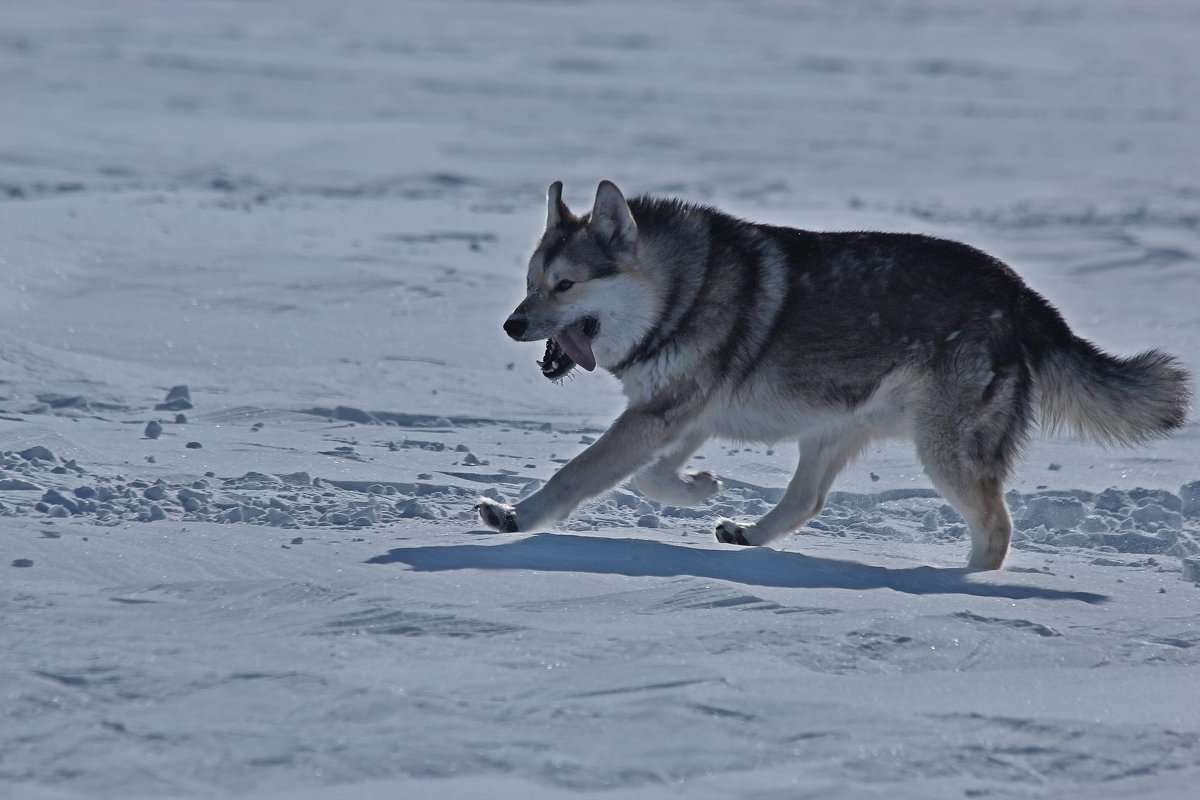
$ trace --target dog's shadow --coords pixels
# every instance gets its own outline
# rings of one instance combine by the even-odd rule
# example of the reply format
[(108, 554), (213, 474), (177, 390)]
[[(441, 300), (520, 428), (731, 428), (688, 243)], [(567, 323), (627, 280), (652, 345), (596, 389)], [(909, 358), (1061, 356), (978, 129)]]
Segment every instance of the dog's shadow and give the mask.
[(888, 589), (909, 594), (956, 594), (1013, 599), (1073, 600), (1089, 603), (1104, 603), (1110, 598), (1100, 594), (998, 582), (1004, 574), (952, 568), (917, 567), (896, 569), (761, 548), (746, 548), (736, 550), (697, 548), (651, 540), (555, 534), (536, 534), (501, 544), (400, 547), (366, 560), (371, 564), (407, 564), (413, 571), (434, 572), (473, 569), (611, 574), (635, 577), (670, 577), (689, 576), (723, 580), (753, 586), (787, 588)]

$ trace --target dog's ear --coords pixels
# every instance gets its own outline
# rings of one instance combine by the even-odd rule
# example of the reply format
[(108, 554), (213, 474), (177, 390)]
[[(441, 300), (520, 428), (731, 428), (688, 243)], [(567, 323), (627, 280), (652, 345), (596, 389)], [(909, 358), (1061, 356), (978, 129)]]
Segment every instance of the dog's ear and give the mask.
[(601, 240), (606, 243), (617, 244), (632, 249), (637, 241), (637, 226), (627, 202), (620, 189), (612, 181), (604, 180), (598, 186), (589, 225)]
[(547, 194), (547, 213), (546, 230), (552, 230), (569, 222), (575, 221), (575, 217), (562, 200), (562, 194), (563, 182), (556, 181), (549, 186)]

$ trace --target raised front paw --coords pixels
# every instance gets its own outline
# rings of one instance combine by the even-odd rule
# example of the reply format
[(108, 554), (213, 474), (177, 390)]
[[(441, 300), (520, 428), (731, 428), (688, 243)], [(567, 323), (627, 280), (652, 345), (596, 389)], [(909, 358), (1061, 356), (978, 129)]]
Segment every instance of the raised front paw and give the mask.
[(721, 482), (713, 472), (705, 470), (686, 474), (682, 480), (690, 487), (690, 491), (695, 498), (699, 500), (706, 499), (719, 492), (723, 487)]
[(744, 535), (745, 529), (729, 519), (721, 518), (717, 521), (716, 532), (716, 537), (719, 542), (742, 546), (754, 546)]
[(519, 530), (516, 518), (516, 510), (512, 506), (500, 503), (485, 497), (480, 499), (479, 503), (475, 506), (484, 524), (493, 529), (503, 533), (513, 533)]

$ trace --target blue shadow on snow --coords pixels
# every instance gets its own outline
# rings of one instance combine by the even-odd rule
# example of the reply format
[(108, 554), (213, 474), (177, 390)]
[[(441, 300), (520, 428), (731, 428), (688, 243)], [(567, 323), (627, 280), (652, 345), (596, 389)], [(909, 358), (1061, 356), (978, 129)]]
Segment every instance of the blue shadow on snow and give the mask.
[(1073, 600), (1096, 604), (1111, 599), (1101, 594), (993, 582), (1005, 573), (926, 566), (896, 569), (760, 548), (744, 548), (735, 550), (696, 548), (650, 540), (554, 534), (538, 534), (501, 544), (401, 547), (366, 560), (371, 564), (406, 564), (416, 571), (433, 572), (469, 569), (591, 573), (646, 577), (692, 576), (766, 587), (795, 588), (829, 588), (853, 590), (888, 589), (909, 594), (958, 594), (1015, 599)]

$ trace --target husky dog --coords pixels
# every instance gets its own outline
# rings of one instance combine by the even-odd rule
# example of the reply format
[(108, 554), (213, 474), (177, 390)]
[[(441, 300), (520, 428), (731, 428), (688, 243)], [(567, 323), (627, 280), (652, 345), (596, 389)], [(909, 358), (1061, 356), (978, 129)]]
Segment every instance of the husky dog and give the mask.
[(712, 472), (678, 473), (689, 456), (711, 437), (768, 443), (784, 439), (799, 440), (800, 464), (779, 504), (753, 524), (718, 519), (715, 537), (728, 545), (759, 546), (778, 540), (817, 514), (837, 473), (876, 438), (910, 437), (929, 479), (969, 525), (971, 568), (998, 569), (1006, 558), (1012, 527), (1002, 490), (1040, 409), (1042, 427), (1064, 427), (1104, 443), (1134, 445), (1181, 427), (1186, 419), (1190, 378), (1174, 357), (1154, 349), (1131, 357), (1112, 356), (1073, 334), (1058, 312), (1002, 262), (965, 244), (919, 235), (870, 232), (813, 232), (746, 222), (711, 208), (651, 196), (627, 200), (615, 184), (600, 182), (591, 212), (577, 217), (563, 204), (561, 181), (549, 186), (546, 229), (528, 264), (527, 295), (502, 327), (519, 341), (548, 340), (541, 368), (546, 377), (557, 380), (577, 366), (589, 371), (601, 366), (621, 380), (629, 405), (607, 432), (532, 495), (513, 506), (482, 498), (477, 508), (486, 525), (504, 532), (537, 530), (561, 520), (581, 503), (631, 476), (644, 495), (668, 504), (696, 504), (722, 488)]

